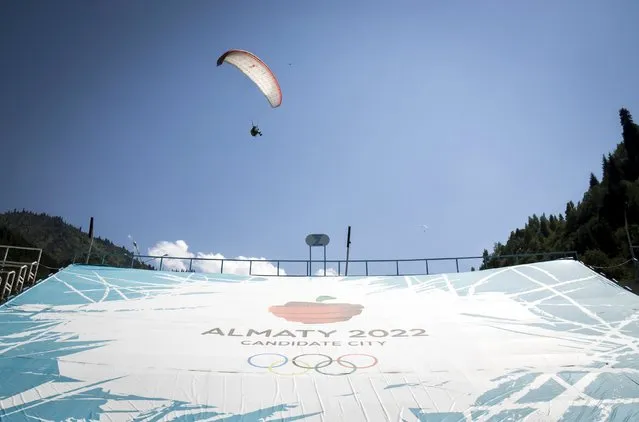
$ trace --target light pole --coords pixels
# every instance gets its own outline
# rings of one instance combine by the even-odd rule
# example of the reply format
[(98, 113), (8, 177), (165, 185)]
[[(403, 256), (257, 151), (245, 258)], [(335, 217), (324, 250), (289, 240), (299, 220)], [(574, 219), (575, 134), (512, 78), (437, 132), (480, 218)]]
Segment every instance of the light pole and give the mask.
[(133, 268), (134, 264), (135, 257), (137, 254), (138, 258), (140, 255), (139, 250), (137, 244), (131, 235), (129, 233), (128, 237), (131, 241), (134, 247), (136, 255), (135, 254), (132, 258), (131, 264), (131, 268)]
[[(159, 258), (160, 260), (159, 270), (158, 268), (159, 272), (160, 271), (162, 270), (163, 262), (164, 257), (168, 257), (168, 253), (166, 253)], [(156, 258), (152, 258), (150, 259), (154, 259)]]

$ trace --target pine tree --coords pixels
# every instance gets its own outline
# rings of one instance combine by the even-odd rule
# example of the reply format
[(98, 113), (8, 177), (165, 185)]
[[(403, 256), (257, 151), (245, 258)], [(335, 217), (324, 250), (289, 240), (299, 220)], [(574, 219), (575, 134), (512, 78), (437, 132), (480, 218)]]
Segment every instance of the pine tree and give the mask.
[(623, 144), (628, 154), (629, 161), (633, 163), (637, 162), (639, 157), (639, 131), (637, 127), (634, 123), (630, 113), (626, 108), (621, 108), (619, 113), (622, 130)]

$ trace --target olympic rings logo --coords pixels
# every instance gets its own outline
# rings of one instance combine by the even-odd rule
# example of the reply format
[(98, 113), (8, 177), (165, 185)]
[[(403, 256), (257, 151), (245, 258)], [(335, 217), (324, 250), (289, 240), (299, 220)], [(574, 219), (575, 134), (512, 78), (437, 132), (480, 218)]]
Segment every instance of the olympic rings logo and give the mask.
[[(277, 353), (263, 353), (250, 356), (246, 361), (252, 366), (256, 368), (268, 369), (268, 371), (277, 375), (288, 376), (295, 376), (302, 375), (312, 370), (322, 375), (335, 376), (344, 376), (352, 374), (359, 369), (366, 369), (377, 365), (378, 359), (374, 356), (366, 354), (348, 354), (342, 355), (334, 359), (330, 355), (310, 353), (298, 355), (290, 359), (285, 355)], [(296, 368), (291, 371), (286, 371), (283, 367), (290, 362)], [(334, 369), (328, 369), (332, 364)]]

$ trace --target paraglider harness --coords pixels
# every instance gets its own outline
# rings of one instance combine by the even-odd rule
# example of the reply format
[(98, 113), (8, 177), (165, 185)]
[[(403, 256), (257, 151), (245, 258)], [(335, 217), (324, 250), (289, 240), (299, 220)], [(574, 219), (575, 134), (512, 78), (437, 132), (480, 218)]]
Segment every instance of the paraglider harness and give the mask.
[(262, 134), (257, 126), (253, 124), (251, 130), (250, 129), (250, 134), (254, 137), (258, 135), (261, 136), (262, 136)]

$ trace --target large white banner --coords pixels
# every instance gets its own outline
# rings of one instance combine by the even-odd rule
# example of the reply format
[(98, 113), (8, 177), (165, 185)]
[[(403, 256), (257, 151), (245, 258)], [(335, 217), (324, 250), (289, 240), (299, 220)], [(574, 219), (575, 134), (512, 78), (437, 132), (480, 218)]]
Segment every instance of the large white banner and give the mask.
[(144, 271), (72, 266), (0, 308), (0, 420), (183, 420), (244, 421), (295, 420), (326, 421), (625, 420), (639, 416), (637, 322), (639, 303), (634, 294), (621, 289), (575, 261), (554, 262), (481, 272), (415, 277), (355, 277), (279, 278)]

